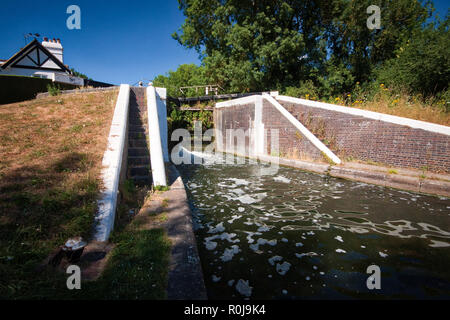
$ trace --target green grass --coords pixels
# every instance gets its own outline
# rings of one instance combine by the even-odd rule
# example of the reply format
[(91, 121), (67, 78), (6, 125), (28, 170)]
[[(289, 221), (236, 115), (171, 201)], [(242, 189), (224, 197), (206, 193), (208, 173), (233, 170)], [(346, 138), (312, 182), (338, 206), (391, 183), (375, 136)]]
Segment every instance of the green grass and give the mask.
[[(9, 137), (1, 140), (0, 164), (0, 299), (30, 299), (57, 298), (66, 294), (66, 275), (53, 270), (38, 272), (37, 268), (43, 263), (50, 253), (65, 243), (68, 238), (79, 236), (90, 239), (98, 197), (101, 186), (99, 180), (102, 157), (107, 145), (107, 137), (114, 109), (117, 92), (57, 97), (63, 104), (53, 97), (0, 106), (0, 137)], [(89, 127), (95, 130), (88, 135), (84, 132), (69, 132), (69, 128), (78, 123), (91, 123), (92, 115), (83, 110), (83, 106), (89, 95), (102, 107), (102, 112), (96, 115), (97, 124)]]
[(166, 293), (170, 244), (163, 229), (141, 230), (131, 228), (114, 237), (113, 242), (117, 243), (117, 247), (114, 250), (106, 268), (102, 276), (95, 282), (86, 283), (85, 290), (81, 290), (80, 294), (82, 298), (97, 299), (124, 299), (128, 300), (143, 299), (166, 299)]

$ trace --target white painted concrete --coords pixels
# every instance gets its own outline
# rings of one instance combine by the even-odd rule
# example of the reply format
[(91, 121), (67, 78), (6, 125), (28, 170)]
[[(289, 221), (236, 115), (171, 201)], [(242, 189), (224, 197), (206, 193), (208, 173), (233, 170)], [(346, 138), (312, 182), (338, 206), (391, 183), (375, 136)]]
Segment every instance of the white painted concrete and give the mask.
[(128, 114), (129, 106), (130, 86), (125, 84), (121, 84), (119, 93), (116, 104), (108, 139), (107, 151), (105, 151), (102, 163), (103, 168), (102, 171), (103, 190), (100, 199), (97, 203), (98, 207), (97, 213), (95, 217), (95, 227), (93, 239), (96, 241), (107, 241), (114, 226), (115, 215), (117, 203), (117, 198), (123, 155), (127, 133)]
[(279, 101), (290, 103), (305, 105), (305, 106), (330, 110), (367, 118), (391, 123), (399, 125), (407, 126), (412, 128), (419, 129), (441, 134), (450, 135), (450, 127), (406, 118), (384, 114), (360, 109), (341, 106), (320, 102), (284, 96), (278, 96), (275, 98)]
[(251, 103), (255, 103), (255, 100), (258, 95), (254, 95), (246, 97), (231, 100), (222, 102), (216, 103), (215, 107), (218, 108), (229, 107), (234, 106), (243, 105)]
[(169, 157), (168, 146), (168, 133), (167, 116), (166, 93), (167, 92), (166, 88), (156, 88), (156, 96), (159, 119), (160, 129), (161, 141), (163, 153), (164, 161), (169, 162), (170, 161)]
[[(155, 88), (152, 86), (148, 86), (147, 91), (148, 122), (150, 142), (150, 154), (152, 171), (153, 183), (156, 186), (167, 186), (167, 182), (164, 161), (163, 150), (161, 138), (160, 121), (160, 117), (162, 117), (158, 109), (158, 100)], [(167, 121), (167, 117), (164, 117), (165, 121)]]
[(255, 154), (257, 155), (261, 155), (265, 153), (265, 134), (264, 125), (262, 121), (263, 100), (263, 96), (257, 96), (255, 99), (255, 114), (253, 130), (254, 134), (254, 141), (255, 145), (254, 146)]
[(303, 134), (311, 143), (321, 151), (336, 164), (340, 164), (341, 160), (327, 147), (313, 134), (304, 126), (288, 111), (278, 102), (271, 96), (263, 93), (263, 97), (272, 104), (275, 108)]

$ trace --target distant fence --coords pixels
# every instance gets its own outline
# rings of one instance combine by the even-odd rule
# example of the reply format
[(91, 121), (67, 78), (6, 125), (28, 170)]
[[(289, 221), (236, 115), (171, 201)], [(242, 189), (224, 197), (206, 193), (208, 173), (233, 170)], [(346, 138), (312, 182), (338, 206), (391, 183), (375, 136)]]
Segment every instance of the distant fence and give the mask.
[[(56, 84), (50, 79), (44, 79), (40, 78), (23, 76), (5, 75), (0, 75), (0, 104), (5, 104), (23, 101), (27, 100), (34, 99), (38, 93), (44, 92), (48, 92), (47, 86), (50, 84)], [(68, 90), (78, 88), (79, 86), (68, 84), (60, 83), (56, 83), (61, 90)]]
[(107, 83), (96, 81), (89, 79), (84, 79), (84, 86), (87, 87), (102, 88), (115, 86), (115, 85)]

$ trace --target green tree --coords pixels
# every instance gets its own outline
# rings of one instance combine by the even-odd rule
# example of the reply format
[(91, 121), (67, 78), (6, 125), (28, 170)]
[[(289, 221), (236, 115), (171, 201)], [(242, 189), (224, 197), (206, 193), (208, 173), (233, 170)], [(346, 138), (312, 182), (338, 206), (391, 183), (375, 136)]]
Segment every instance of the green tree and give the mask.
[(412, 38), (403, 42), (399, 49), (395, 51), (395, 56), (380, 67), (377, 73), (377, 77), (378, 81), (392, 87), (406, 88), (412, 93), (421, 93), (424, 97), (434, 95), (441, 91), (448, 90), (450, 81), (450, 42), (449, 25), (450, 27), (449, 14), (444, 21), (431, 23), (423, 30), (416, 31)]
[[(417, 0), (303, 0), (179, 0), (180, 8), (186, 17), (185, 21), (177, 33), (173, 34), (174, 39), (187, 48), (193, 48), (201, 54), (205, 78), (212, 82), (217, 83), (229, 91), (240, 92), (274, 89), (281, 89), (291, 86), (298, 86), (301, 81), (312, 80), (326, 95), (338, 92), (350, 91), (356, 82), (372, 81), (374, 77), (374, 70), (388, 60), (393, 58), (404, 41), (423, 28), (423, 24), (433, 11), (431, 1), (421, 2)], [(381, 8), (381, 30), (368, 30), (366, 23), (368, 16), (366, 8), (373, 3)]]
[[(184, 64), (180, 65), (176, 71), (170, 71), (165, 75), (159, 75), (152, 81), (155, 86), (165, 87), (169, 91), (166, 93), (170, 96), (176, 97), (181, 96), (180, 87), (194, 86), (199, 85), (203, 85), (208, 84), (204, 74), (205, 72), (205, 68), (201, 66), (200, 67), (193, 64)], [(184, 90), (186, 96), (199, 96), (195, 89), (190, 89), (188, 90)]]

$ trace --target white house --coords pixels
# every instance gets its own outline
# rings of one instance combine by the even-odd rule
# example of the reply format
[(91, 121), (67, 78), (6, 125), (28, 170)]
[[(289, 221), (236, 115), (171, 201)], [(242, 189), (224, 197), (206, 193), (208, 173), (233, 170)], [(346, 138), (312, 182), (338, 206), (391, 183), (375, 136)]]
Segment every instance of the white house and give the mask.
[(30, 76), (50, 79), (54, 82), (67, 83), (77, 85), (84, 85), (84, 79), (74, 76), (72, 72), (67, 65), (64, 64), (63, 55), (63, 48), (59, 39), (50, 40), (45, 37), (42, 43), (35, 39), (7, 60), (0, 60), (0, 75), (9, 75)]

